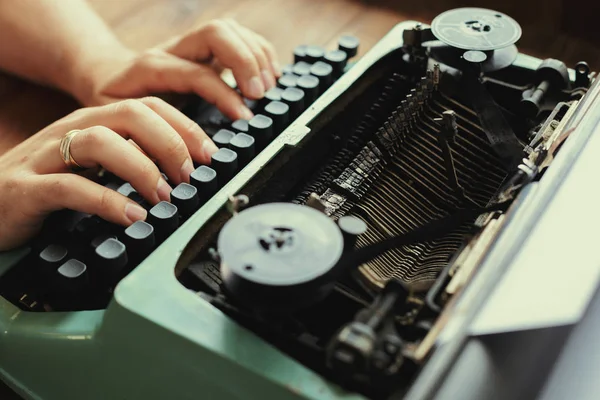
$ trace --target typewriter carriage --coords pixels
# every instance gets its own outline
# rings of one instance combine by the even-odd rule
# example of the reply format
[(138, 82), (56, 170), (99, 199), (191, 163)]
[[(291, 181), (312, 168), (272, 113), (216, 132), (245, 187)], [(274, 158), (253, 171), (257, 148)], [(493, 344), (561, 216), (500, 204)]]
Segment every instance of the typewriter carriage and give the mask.
[[(422, 144), (411, 144), (427, 160), (436, 159), (439, 175), (432, 182), (445, 190), (458, 210), (470, 205), (483, 209), (492, 204), (514, 200), (522, 188), (542, 177), (551, 146), (559, 137), (577, 102), (586, 92), (590, 82), (589, 68), (581, 62), (575, 71), (568, 71), (559, 60), (547, 60), (536, 63), (518, 53), (514, 44), (520, 36), (520, 27), (513, 21), (503, 27), (505, 36), (487, 41), (488, 48), (435, 42), (436, 20), (430, 28), (419, 23), (404, 31), (405, 44), (376, 63), (362, 77), (369, 85), (354, 84), (361, 90), (352, 94), (356, 101), (341, 99), (342, 107), (331, 106), (331, 112), (310, 122), (311, 133), (279, 163), (275, 156), (273, 171), (266, 166), (270, 187), (252, 186), (240, 191), (261, 207), (273, 202), (285, 201), (317, 208), (334, 220), (350, 215), (370, 227), (355, 238), (358, 248), (384, 240), (385, 236), (363, 238), (377, 225), (390, 236), (410, 232), (409, 227), (392, 233), (359, 205), (365, 193), (358, 195), (334, 180), (352, 165), (363, 174), (360, 181), (367, 193), (385, 173), (384, 169), (397, 162), (401, 150), (393, 148), (392, 142), (411, 145), (409, 134), (417, 132), (439, 139), (428, 143), (438, 154), (427, 153)], [(503, 211), (492, 210), (474, 215), (472, 219), (457, 225), (449, 234), (459, 238), (443, 245), (451, 249), (428, 260), (433, 271), (430, 280), (410, 282), (393, 275), (382, 281), (376, 268), (365, 266), (344, 274), (318, 298), (301, 309), (279, 309), (275, 315), (258, 307), (248, 307), (253, 296), (260, 297), (260, 289), (247, 291), (242, 302), (224, 292), (205, 291), (202, 296), (234, 319), (317, 372), (349, 389), (377, 398), (386, 398), (396, 390), (402, 392), (410, 377), (425, 360), (445, 322), (444, 311), (476, 272), (486, 250), (500, 233), (506, 218)], [(520, 143), (520, 154), (509, 165), (490, 145), (484, 128), (467, 140), (464, 135), (479, 124), (487, 111), (472, 106), (473, 92), (464, 90), (465, 76), (474, 76), (493, 99), (496, 115), (506, 120), (505, 128), (514, 133), (514, 141)], [(496, 175), (483, 182), (473, 178), (466, 190), (461, 185), (469, 174), (459, 169), (470, 160), (461, 159), (458, 151), (475, 151), (470, 139), (484, 147), (479, 167), (481, 173), (493, 166)], [(468, 16), (478, 12), (496, 19), (500, 14), (487, 10), (460, 9), (448, 12), (471, 27), (475, 24)], [(370, 166), (357, 160), (361, 153), (382, 164), (365, 173)], [(430, 250), (435, 241), (428, 240), (425, 247), (412, 247), (404, 256)], [(181, 280), (196, 283), (204, 271), (196, 271), (193, 278), (185, 271)], [(302, 294), (284, 288), (279, 299)], [(390, 219), (391, 209), (372, 208), (371, 213), (383, 212)], [(477, 192), (476, 187), (482, 184), (490, 187), (485, 194)], [(391, 257), (375, 265), (391, 265), (397, 258)], [(421, 220), (421, 224), (412, 223), (412, 230), (432, 220)], [(394, 137), (394, 130), (403, 131), (403, 137)], [(424, 110), (429, 101), (437, 107)], [(494, 41), (505, 41), (494, 49)], [(458, 169), (453, 171), (453, 162), (458, 162)], [(451, 214), (448, 209), (437, 217)], [(236, 223), (234, 217), (224, 225)], [(408, 188), (415, 184), (405, 179)], [(311, 161), (311, 152), (319, 162)]]

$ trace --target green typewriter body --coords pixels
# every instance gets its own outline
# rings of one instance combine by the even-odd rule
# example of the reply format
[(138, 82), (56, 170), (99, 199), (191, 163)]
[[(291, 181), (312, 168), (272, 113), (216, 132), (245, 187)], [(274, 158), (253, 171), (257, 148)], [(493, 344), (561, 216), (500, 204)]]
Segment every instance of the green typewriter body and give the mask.
[[(475, 332), (471, 326), (482, 318), (497, 322), (496, 331), (520, 330), (489, 309), (505, 276), (523, 270), (516, 260), (525, 248), (543, 220), (553, 216), (544, 229), (555, 229), (560, 213), (553, 205), (563, 186), (577, 185), (575, 174), (598, 165), (587, 153), (600, 150), (595, 130), (598, 86), (584, 62), (571, 71), (557, 60), (540, 60), (518, 53), (514, 44), (520, 35), (517, 23), (497, 24), (503, 14), (462, 8), (427, 26), (413, 21), (401, 22), (356, 63), (319, 91), (319, 95), (288, 121), (259, 152), (209, 196), (173, 232), (134, 265), (132, 255), (122, 273), (99, 289), (96, 279), (103, 267), (86, 261), (91, 277), (84, 287), (64, 295), (51, 278), (39, 279), (39, 259), (48, 239), (0, 255), (0, 378), (24, 399), (46, 400), (93, 399), (335, 399), (458, 398), (488, 394), (540, 393), (545, 378), (526, 389), (510, 382), (494, 392), (490, 369), (471, 374), (473, 386), (463, 380), (462, 389), (443, 392), (454, 371), (467, 371), (459, 362)], [(541, 280), (526, 288), (532, 296), (545, 296)], [(594, 190), (582, 185), (570, 189), (571, 196), (581, 190), (580, 202)], [(540, 369), (523, 362), (523, 377)], [(533, 328), (576, 324), (547, 321), (539, 326)], [(302, 62), (314, 65), (319, 55), (314, 53)], [(575, 308), (581, 317), (590, 297)], [(206, 109), (196, 105), (185, 112), (189, 115)], [(291, 67), (287, 71), (296, 80), (303, 76)], [(548, 239), (546, 250), (551, 255), (553, 239)], [(576, 243), (564, 251), (579, 251)], [(585, 294), (596, 288), (589, 282)], [(278, 123), (276, 110), (270, 119)]]

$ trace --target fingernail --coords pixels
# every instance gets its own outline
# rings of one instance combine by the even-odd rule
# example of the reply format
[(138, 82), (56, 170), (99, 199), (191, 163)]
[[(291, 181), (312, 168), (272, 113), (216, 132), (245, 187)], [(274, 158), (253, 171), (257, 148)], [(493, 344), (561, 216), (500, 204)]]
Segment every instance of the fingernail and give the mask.
[(133, 222), (140, 220), (145, 220), (147, 216), (147, 212), (145, 209), (138, 205), (134, 203), (127, 203), (125, 207), (125, 213), (127, 218), (132, 222)]
[(158, 181), (157, 188), (157, 193), (160, 201), (161, 200), (166, 201), (170, 201), (170, 194), (172, 190), (172, 189), (166, 181), (161, 176)]
[(188, 158), (183, 164), (181, 170), (181, 178), (183, 182), (189, 182), (190, 176), (194, 169), (192, 161)]
[(266, 90), (268, 90), (274, 87), (276, 83), (275, 84), (275, 80), (270, 71), (266, 70), (262, 70), (261, 73)]
[(273, 61), (272, 66), (274, 71), (276, 75), (277, 76), (278, 76), (282, 75), (282, 71), (280, 66), (278, 62), (277, 61)]
[(246, 106), (243, 103), (239, 108), (241, 116), (241, 119), (244, 119), (249, 120), (253, 118), (254, 116), (254, 115), (250, 109)]
[(210, 162), (211, 158), (212, 155), (218, 151), (218, 147), (209, 139), (208, 139), (203, 142), (202, 147), (202, 152), (207, 162)]
[(248, 83), (248, 87), (249, 95), (253, 97), (254, 98), (262, 98), (264, 95), (265, 90), (264, 86), (259, 77), (255, 76), (250, 79)]

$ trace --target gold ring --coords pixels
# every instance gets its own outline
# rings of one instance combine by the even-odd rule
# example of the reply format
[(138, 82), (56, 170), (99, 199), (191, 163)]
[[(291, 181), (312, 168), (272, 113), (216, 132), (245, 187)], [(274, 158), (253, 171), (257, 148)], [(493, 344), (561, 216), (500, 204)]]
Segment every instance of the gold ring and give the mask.
[(64, 162), (70, 169), (74, 171), (83, 170), (84, 168), (75, 161), (72, 156), (70, 152), (70, 146), (72, 141), (77, 134), (81, 132), (81, 130), (73, 130), (65, 134), (61, 140), (60, 145), (60, 150), (61, 156)]

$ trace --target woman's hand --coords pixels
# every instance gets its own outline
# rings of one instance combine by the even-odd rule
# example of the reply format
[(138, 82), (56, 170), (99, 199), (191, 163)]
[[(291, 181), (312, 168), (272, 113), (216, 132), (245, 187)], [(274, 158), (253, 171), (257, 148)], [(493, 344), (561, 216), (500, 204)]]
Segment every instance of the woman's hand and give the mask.
[(258, 99), (263, 97), (265, 91), (275, 86), (277, 78), (281, 73), (273, 46), (261, 36), (238, 24), (232, 20), (216, 20), (204, 25), (181, 37), (176, 38), (163, 45), (138, 54), (124, 49), (107, 55), (103, 61), (81, 69), (89, 72), (88, 80), (80, 80), (72, 91), (75, 96), (86, 105), (104, 104), (126, 98), (138, 98), (148, 95), (168, 92), (185, 93), (195, 93), (214, 105), (230, 119), (251, 118), (253, 113), (244, 105), (241, 96), (221, 79), (219, 74), (222, 68), (230, 68), (243, 95), (250, 99)]
[[(84, 168), (103, 167), (128, 182), (146, 199), (153, 204), (170, 199), (171, 186), (162, 178), (159, 167), (174, 184), (188, 181), (193, 168), (193, 160), (207, 164), (216, 147), (199, 126), (164, 101), (156, 98), (145, 98), (141, 100), (127, 100), (104, 106), (78, 110), (58, 121), (31, 137), (0, 157), (0, 250), (6, 250), (24, 243), (38, 231), (45, 217), (53, 211), (66, 208), (97, 215), (108, 221), (126, 226), (136, 221), (146, 219), (146, 210), (124, 196), (70, 171), (64, 163), (59, 149), (61, 140), (68, 131), (81, 130), (72, 140), (70, 150), (73, 159)], [(158, 167), (150, 158), (157, 160)]]

